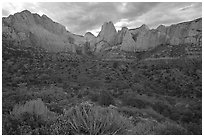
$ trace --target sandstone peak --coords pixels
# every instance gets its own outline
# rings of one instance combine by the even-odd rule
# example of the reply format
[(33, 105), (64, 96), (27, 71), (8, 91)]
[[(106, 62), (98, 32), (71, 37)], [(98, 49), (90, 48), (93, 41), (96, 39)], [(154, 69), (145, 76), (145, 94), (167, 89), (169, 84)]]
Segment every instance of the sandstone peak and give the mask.
[(87, 32), (84, 36), (85, 40), (88, 42), (89, 42), (95, 39), (96, 38), (91, 32)]
[(122, 27), (121, 31), (124, 31), (129, 29), (126, 27)]
[(21, 13), (32, 14), (29, 10), (24, 10), (19, 13)]
[(149, 30), (149, 27), (145, 24), (144, 24), (138, 28), (145, 30)]
[(50, 20), (52, 20), (44, 14), (41, 16), (43, 19)]
[(86, 31), (85, 36), (88, 35), (96, 37), (91, 33), (91, 32), (87, 32)]
[(112, 21), (108, 21), (110, 22), (105, 22), (102, 26), (102, 28), (100, 32), (97, 37), (105, 34), (112, 33), (116, 33), (116, 30), (114, 24), (113, 25)]
[(166, 28), (164, 25), (160, 25), (155, 29), (158, 30), (160, 32), (165, 32)]
[(114, 45), (115, 44), (115, 40), (117, 33), (117, 32), (114, 25), (110, 20), (109, 22), (105, 22), (102, 26), (101, 30), (97, 37), (97, 42), (103, 41), (102, 40), (106, 42), (110, 45)]
[(120, 46), (121, 48), (119, 49), (126, 51), (135, 51), (135, 48), (136, 44), (132, 37), (132, 36), (129, 30), (128, 29), (124, 29), (124, 31), (121, 31), (122, 39), (122, 44)]

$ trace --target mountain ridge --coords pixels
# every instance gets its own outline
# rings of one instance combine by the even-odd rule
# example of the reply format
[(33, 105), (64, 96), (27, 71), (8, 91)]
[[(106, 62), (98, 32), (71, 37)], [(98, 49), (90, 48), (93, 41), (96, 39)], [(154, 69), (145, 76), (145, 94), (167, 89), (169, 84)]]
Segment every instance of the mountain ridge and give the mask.
[[(145, 24), (137, 28), (133, 29), (128, 29), (124, 30), (123, 28), (117, 32), (114, 25), (111, 21), (107, 22), (104, 22), (99, 33), (96, 38), (92, 33), (86, 33), (84, 36), (71, 33), (66, 28), (66, 27), (54, 21), (45, 15), (41, 16), (35, 13), (31, 13), (29, 10), (26, 10), (2, 18), (2, 34), (4, 35), (4, 39), (9, 37), (27, 46), (40, 46), (50, 51), (56, 52), (65, 51), (70, 51), (75, 53), (78, 48), (84, 46), (87, 41), (90, 47), (90, 50), (95, 53), (103, 52), (112, 47), (118, 49), (122, 51), (135, 52), (147, 50), (155, 47), (162, 44), (169, 44), (173, 45), (186, 44), (197, 44), (201, 45), (202, 39), (202, 18), (198, 18), (194, 20), (186, 22), (182, 22), (177, 24), (173, 24), (169, 26), (160, 25), (155, 29), (151, 29)], [(127, 33), (126, 37), (121, 35), (121, 33)]]

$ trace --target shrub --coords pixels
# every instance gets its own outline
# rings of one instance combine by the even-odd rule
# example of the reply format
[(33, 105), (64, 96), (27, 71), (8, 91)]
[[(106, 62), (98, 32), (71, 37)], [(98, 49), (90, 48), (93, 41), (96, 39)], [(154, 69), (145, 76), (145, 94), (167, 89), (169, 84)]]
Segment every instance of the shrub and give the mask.
[(41, 99), (36, 99), (38, 100), (32, 100), (27, 102), (23, 105), (15, 105), (12, 112), (11, 111), (11, 115), (15, 117), (17, 119), (21, 119), (24, 114), (26, 113), (38, 116), (45, 120), (49, 119), (54, 117), (55, 114), (53, 112), (49, 111), (47, 107), (46, 107), (44, 103)]
[(188, 131), (189, 134), (198, 135), (202, 135), (202, 127), (201, 123), (200, 125), (196, 123), (190, 123), (186, 125), (186, 127)]
[(145, 108), (146, 107), (146, 103), (143, 101), (137, 98), (138, 97), (131, 96), (127, 95), (129, 96), (124, 96), (122, 99), (123, 105), (130, 106), (138, 108)]
[(141, 121), (137, 123), (134, 129), (135, 134), (140, 135), (154, 135), (155, 134), (154, 129), (157, 125), (157, 123), (153, 121), (148, 120), (146, 121)]
[(49, 134), (49, 132), (47, 130), (49, 126), (48, 125), (54, 120), (55, 116), (55, 114), (47, 109), (47, 107), (46, 107), (41, 99), (37, 99), (39, 100), (32, 100), (27, 102), (23, 105), (15, 105), (12, 112), (11, 111), (10, 115), (4, 115), (3, 118), (3, 134), (45, 134)]
[(108, 106), (112, 104), (113, 105), (115, 105), (115, 102), (113, 97), (111, 96), (113, 95), (109, 95), (111, 94), (106, 91), (102, 91), (99, 96), (98, 99), (98, 101), (99, 105), (104, 106)]
[(106, 134), (110, 135), (115, 134), (131, 134), (131, 130), (133, 126), (128, 119), (119, 114), (118, 112), (114, 110), (109, 108), (105, 108), (98, 106), (94, 106), (90, 104), (84, 103), (81, 104), (76, 106), (72, 108), (65, 112), (65, 114), (59, 118), (57, 123), (56, 123), (51, 126), (52, 134), (73, 134), (71, 135), (80, 134), (86, 134), (93, 135)]
[(97, 102), (99, 97), (99, 94), (97, 93), (90, 93), (89, 96), (90, 100), (94, 102)]
[(148, 119), (144, 120), (146, 121), (141, 121), (137, 123), (134, 129), (135, 133), (135, 134), (142, 135), (185, 135), (187, 134), (187, 130), (181, 126), (175, 123), (174, 123), (167, 121), (160, 123), (156, 121)]
[(155, 134), (162, 135), (185, 135), (187, 134), (187, 130), (181, 126), (177, 124), (168, 122), (167, 120), (166, 122), (156, 125), (158, 126), (154, 129), (155, 133)]

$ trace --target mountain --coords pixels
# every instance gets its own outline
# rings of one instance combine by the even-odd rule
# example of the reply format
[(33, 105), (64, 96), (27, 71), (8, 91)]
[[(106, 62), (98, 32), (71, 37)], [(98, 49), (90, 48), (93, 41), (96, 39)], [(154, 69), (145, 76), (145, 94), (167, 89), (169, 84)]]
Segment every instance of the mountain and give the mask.
[(144, 23), (141, 27), (133, 29), (129, 29), (126, 27), (124, 27), (116, 33), (115, 28), (112, 22), (104, 23), (100, 32), (98, 36), (93, 40), (92, 38), (92, 47), (95, 47), (95, 52), (97, 53), (106, 51), (112, 49), (118, 49), (122, 51), (133, 52), (138, 52), (150, 50), (160, 45), (174, 45), (191, 44), (199, 46), (201, 46), (202, 36), (202, 18), (200, 18), (192, 21), (175, 24), (168, 26), (161, 25), (159, 26), (155, 29), (148, 29), (150, 28), (146, 25)]
[(118, 41), (119, 39), (118, 43), (122, 42), (120, 46), (119, 44), (121, 50), (127, 51), (131, 51), (129, 52), (134, 51), (135, 51), (135, 46), (136, 44), (133, 38), (132, 39), (132, 35), (128, 29), (129, 28), (121, 28), (123, 29), (119, 32), (119, 36)]
[(86, 42), (88, 42), (90, 47), (90, 51), (93, 52), (94, 52), (95, 48), (96, 41), (96, 37), (90, 32), (87, 32), (84, 36), (84, 37), (86, 40)]
[(97, 37), (88, 31), (84, 36), (74, 34), (66, 30), (64, 26), (53, 21), (45, 15), (41, 16), (32, 13), (28, 11), (24, 11), (2, 19), (2, 98), (2, 134), (8, 135), (12, 134), (30, 134), (45, 135), (66, 134), (70, 135), (81, 134), (129, 134), (154, 134), (158, 135), (162, 134), (181, 135), (202, 135), (202, 46), (201, 42), (202, 34), (201, 19), (177, 24), (169, 26), (160, 25), (155, 29), (151, 29), (145, 24), (138, 28), (132, 29), (124, 27), (117, 32), (112, 22), (107, 22), (102, 26), (101, 31)]
[(135, 49), (138, 50), (146, 50), (150, 48), (153, 48), (159, 45), (164, 44), (176, 45), (183, 44), (197, 44), (201, 45), (202, 29), (202, 19), (200, 18), (192, 21), (186, 22), (185, 22), (168, 26), (161, 25), (156, 29), (149, 30), (149, 28), (144, 26), (144, 25), (138, 28), (130, 30), (131, 33), (136, 43), (135, 45)]
[(69, 51), (76, 52), (76, 46), (81, 46), (85, 41), (85, 39), (81, 36), (75, 35), (67, 31), (64, 26), (60, 24), (53, 21), (45, 15), (40, 16), (37, 14), (32, 14), (29, 10), (25, 10), (21, 12), (2, 19), (2, 30), (3, 38), (7, 40), (14, 40), (18, 43), (21, 43), (22, 46), (33, 47), (41, 47), (47, 50), (48, 51), (52, 52)]
[(116, 49), (120, 52), (137, 52), (146, 51), (154, 48), (158, 46), (167, 44), (172, 45), (188, 44), (201, 45), (202, 37), (202, 19), (200, 18), (192, 21), (175, 24), (168, 26), (161, 25), (154, 29), (150, 29), (147, 25), (143, 24), (140, 28), (130, 29), (124, 27), (117, 32), (112, 22), (105, 22), (102, 26), (100, 32), (96, 38), (92, 33), (88, 32), (83, 36), (77, 35), (70, 32), (66, 30), (64, 26), (60, 24), (55, 22), (45, 15), (40, 16), (27, 10), (21, 12), (2, 19), (2, 32), (4, 40), (11, 40), (21, 44), (22, 46), (31, 47), (41, 47), (48, 51), (53, 52), (72, 52), (76, 53), (76, 50), (84, 49), (84, 45), (91, 52), (95, 54), (102, 54), (108, 51), (111, 51)]
[(115, 38), (117, 34), (116, 30), (113, 23), (111, 21), (109, 22), (105, 22), (102, 26), (102, 28), (97, 37), (97, 42), (104, 41), (108, 43), (109, 45), (113, 45), (115, 44), (114, 41), (115, 43)]
[(117, 34), (116, 30), (113, 23), (110, 21), (111, 22), (106, 22), (102, 25), (101, 30), (98, 35), (95, 42), (96, 42), (95, 45), (95, 51), (96, 53), (101, 52), (103, 52), (103, 50), (110, 47), (115, 45), (115, 41)]

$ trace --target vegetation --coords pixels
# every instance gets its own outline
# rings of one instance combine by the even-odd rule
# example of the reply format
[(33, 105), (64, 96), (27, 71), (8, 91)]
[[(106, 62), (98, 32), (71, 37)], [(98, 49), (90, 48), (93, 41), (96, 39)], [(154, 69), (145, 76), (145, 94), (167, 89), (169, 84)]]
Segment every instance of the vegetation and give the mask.
[(65, 114), (59, 118), (56, 124), (52, 125), (52, 127), (54, 134), (73, 134), (71, 135), (80, 134), (96, 135), (105, 134), (111, 135), (116, 134), (128, 134), (132, 132), (133, 125), (131, 123), (128, 119), (124, 117), (116, 111), (112, 109), (100, 107), (101, 106), (94, 106), (90, 104), (86, 103), (85, 103), (78, 105), (69, 109), (69, 110), (65, 111)]
[[(179, 55), (184, 55), (183, 47), (179, 47), (174, 51), (168, 50), (170, 56), (177, 59), (159, 59), (162, 53), (163, 47), (149, 51), (138, 53), (139, 60), (127, 61), (116, 61), (112, 60), (106, 61), (102, 59), (93, 58), (94, 55), (81, 55), (69, 53), (51, 53), (39, 48), (23, 47), (18, 45), (18, 43), (10, 41), (3, 41), (2, 48), (2, 120), (2, 127), (3, 134), (102, 134), (166, 134), (191, 134), (189, 135), (202, 134), (202, 59), (198, 57), (190, 58)], [(154, 55), (158, 58), (154, 60), (147, 60)], [(179, 52), (177, 54), (171, 52)]]

